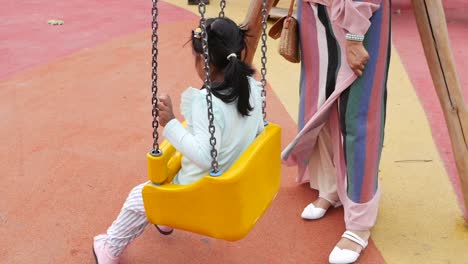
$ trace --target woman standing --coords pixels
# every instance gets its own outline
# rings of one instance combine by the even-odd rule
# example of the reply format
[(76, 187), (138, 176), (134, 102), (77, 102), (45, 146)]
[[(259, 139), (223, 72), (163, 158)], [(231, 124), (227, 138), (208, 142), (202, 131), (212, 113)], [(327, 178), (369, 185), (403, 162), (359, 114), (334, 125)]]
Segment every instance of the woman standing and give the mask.
[(378, 181), (378, 169), (383, 140), (385, 120), (387, 75), (390, 56), (390, 0), (303, 0), (298, 2), (302, 57), (302, 69), (300, 89), (299, 133), (282, 153), (284, 162), (288, 165), (297, 165), (299, 170), (298, 181), (302, 183), (310, 180), (311, 187), (319, 191), (319, 198), (305, 208), (301, 216), (306, 219), (318, 219), (324, 216), (329, 207), (344, 205), (344, 218), (347, 230), (329, 256), (330, 263), (351, 263), (357, 260), (361, 252), (366, 246), (377, 216), (380, 193)]

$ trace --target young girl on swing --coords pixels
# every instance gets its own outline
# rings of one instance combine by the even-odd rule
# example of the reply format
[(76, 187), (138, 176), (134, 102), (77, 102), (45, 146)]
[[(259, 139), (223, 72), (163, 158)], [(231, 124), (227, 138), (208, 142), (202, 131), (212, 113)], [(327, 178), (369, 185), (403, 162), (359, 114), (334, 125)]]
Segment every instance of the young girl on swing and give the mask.
[[(211, 74), (216, 145), (218, 152), (219, 170), (226, 171), (240, 155), (264, 129), (261, 90), (258, 83), (251, 77), (255, 71), (242, 60), (246, 47), (245, 41), (246, 35), (233, 21), (227, 18), (216, 18), (207, 20), (206, 26), (210, 59)], [(175, 148), (183, 154), (182, 167), (174, 179), (174, 183), (183, 185), (190, 184), (200, 179), (211, 170), (210, 142), (209, 138), (206, 95), (206, 89), (188, 88), (181, 96), (181, 111), (187, 122), (187, 129), (174, 117), (170, 96), (164, 95), (159, 97), (159, 122), (164, 128), (163, 135)], [(141, 234), (149, 223), (145, 213), (142, 196), (143, 183), (132, 189), (117, 218), (105, 233), (95, 237), (93, 247), (96, 262), (100, 264), (111, 264), (118, 263), (119, 257), (130, 243)], [(201, 34), (201, 29), (193, 30), (191, 39), (195, 60), (195, 67), (200, 78), (204, 81), (204, 61)], [(169, 227), (156, 226), (159, 232), (165, 235), (171, 234), (173, 230)]]

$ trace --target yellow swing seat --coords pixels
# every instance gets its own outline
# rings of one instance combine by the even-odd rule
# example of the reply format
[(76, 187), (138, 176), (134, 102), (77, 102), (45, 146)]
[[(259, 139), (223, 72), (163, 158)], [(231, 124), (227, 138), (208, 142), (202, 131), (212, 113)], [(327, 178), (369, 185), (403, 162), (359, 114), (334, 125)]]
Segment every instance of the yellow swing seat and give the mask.
[[(145, 185), (142, 192), (147, 217), (152, 224), (165, 225), (215, 238), (231, 241), (242, 239), (253, 227), (274, 199), (280, 187), (280, 173), (281, 129), (277, 124), (269, 123), (264, 130), (236, 161), (229, 170), (224, 172), (219, 177), (214, 177), (208, 174), (198, 181), (189, 185), (178, 185), (170, 183), (179, 170), (182, 156), (166, 140), (161, 144), (162, 156), (154, 157), (148, 154), (148, 163), (150, 183)], [(154, 183), (165, 182), (161, 186)]]

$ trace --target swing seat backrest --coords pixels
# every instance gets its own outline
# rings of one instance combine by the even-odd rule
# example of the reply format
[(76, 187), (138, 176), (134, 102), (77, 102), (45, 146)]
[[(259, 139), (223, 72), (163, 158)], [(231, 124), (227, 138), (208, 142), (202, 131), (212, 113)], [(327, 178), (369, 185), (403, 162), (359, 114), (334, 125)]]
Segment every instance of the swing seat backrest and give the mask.
[[(270, 122), (265, 129), (227, 171), (220, 176), (214, 177), (207, 175), (198, 181), (190, 185), (178, 185), (167, 183), (160, 185), (149, 183), (143, 187), (143, 198), (148, 219), (152, 224), (165, 225), (215, 238), (231, 241), (242, 239), (253, 227), (274, 199), (280, 187), (280, 174), (281, 128), (277, 125)], [(153, 167), (149, 166), (150, 178), (151, 182), (157, 182), (159, 172), (168, 173), (171, 180), (180, 168), (181, 157), (167, 141), (160, 145), (164, 155), (170, 155), (164, 159), (170, 164), (166, 165), (162, 162)]]

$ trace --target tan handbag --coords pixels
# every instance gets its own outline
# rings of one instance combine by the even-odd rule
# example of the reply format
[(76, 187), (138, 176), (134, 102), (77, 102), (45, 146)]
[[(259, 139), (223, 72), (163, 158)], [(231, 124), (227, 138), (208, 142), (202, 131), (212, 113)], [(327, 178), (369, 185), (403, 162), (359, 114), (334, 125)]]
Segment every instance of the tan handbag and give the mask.
[(299, 63), (301, 59), (300, 56), (299, 34), (298, 23), (296, 19), (292, 16), (294, 7), (294, 0), (291, 0), (290, 9), (289, 7), (288, 15), (279, 19), (271, 28), (269, 32), (269, 36), (274, 39), (280, 38), (279, 53), (287, 60), (294, 63)]

